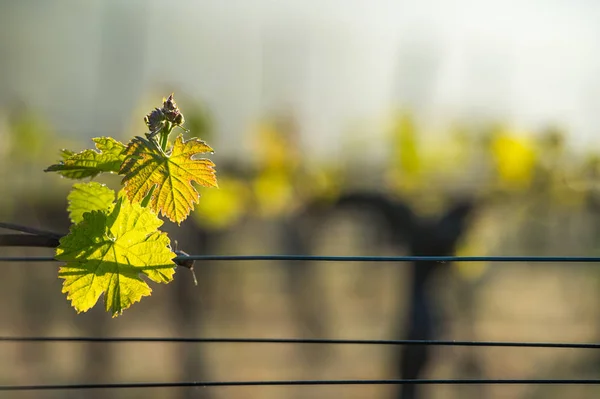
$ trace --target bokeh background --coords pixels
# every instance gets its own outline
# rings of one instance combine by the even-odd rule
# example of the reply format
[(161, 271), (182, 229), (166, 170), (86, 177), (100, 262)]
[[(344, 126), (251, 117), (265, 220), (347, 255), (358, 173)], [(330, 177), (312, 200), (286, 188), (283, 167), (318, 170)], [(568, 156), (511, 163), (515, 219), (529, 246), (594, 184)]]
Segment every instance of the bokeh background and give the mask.
[[(56, 1), (0, 1), (0, 220), (61, 232), (67, 231), (66, 196), (72, 182), (42, 171), (58, 159), (60, 148), (79, 150), (90, 147), (92, 137), (111, 136), (124, 141), (146, 132), (142, 117), (172, 92), (186, 119), (186, 127), (214, 147), (220, 190), (202, 190), (201, 204), (180, 228), (166, 222), (164, 229), (190, 254), (471, 255), (599, 255), (600, 91), (600, 3), (593, 1), (406, 0), (402, 1)], [(419, 338), (469, 340), (598, 342), (600, 338), (600, 269), (594, 264), (463, 263), (458, 264), (203, 262), (195, 266), (200, 286), (195, 287), (187, 270), (179, 270), (170, 286), (153, 285), (153, 294), (114, 320), (99, 307), (78, 316), (62, 294), (55, 263), (3, 263), (0, 284), (0, 336), (57, 336), (285, 337), (371, 339)], [(434, 347), (422, 368), (413, 364), (421, 355), (397, 347), (212, 344), (0, 344), (0, 385), (21, 384), (198, 380), (399, 378), (414, 372), (421, 378), (598, 378), (600, 357), (596, 350)], [(2, 398), (330, 398), (596, 398), (600, 392), (595, 386), (431, 386), (412, 393), (393, 386), (210, 388), (3, 393)], [(52, 249), (0, 247), (1, 255), (53, 255)], [(99, 180), (118, 187), (119, 177), (107, 176)]]

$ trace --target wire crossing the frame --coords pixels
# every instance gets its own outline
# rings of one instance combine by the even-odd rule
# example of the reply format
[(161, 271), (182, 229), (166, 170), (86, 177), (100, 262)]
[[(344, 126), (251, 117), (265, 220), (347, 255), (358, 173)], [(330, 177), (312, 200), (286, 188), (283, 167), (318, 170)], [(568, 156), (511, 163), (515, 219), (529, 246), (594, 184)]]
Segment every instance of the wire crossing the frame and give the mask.
[(600, 349), (600, 343), (533, 342), (473, 341), (439, 340), (369, 340), (335, 339), (265, 338), (189, 338), (167, 337), (0, 337), (0, 342), (36, 342), (40, 343), (49, 342), (77, 343), (81, 342), (112, 343), (223, 343), (262, 344), (315, 344), (338, 345), (416, 345), (449, 346), (490, 347), (550, 348), (589, 349)]
[(489, 384), (503, 384), (507, 385), (526, 384), (559, 385), (571, 384), (586, 385), (595, 385), (600, 384), (600, 379), (479, 379), (424, 379), (420, 380), (400, 379), (380, 379), (378, 380), (291, 380), (269, 381), (216, 381), (182, 382), (142, 383), (83, 384), (45, 385), (14, 385), (0, 386), (0, 391), (54, 390), (95, 389), (154, 388), (193, 387), (226, 387), (259, 386), (286, 386), (321, 385), (402, 385), (406, 384), (417, 385), (431, 385), (435, 384), (446, 385)]
[[(436, 262), (444, 263), (453, 262), (513, 262), (548, 263), (552, 262), (569, 263), (600, 263), (600, 257), (594, 256), (477, 256), (333, 256), (311, 255), (270, 255), (196, 255), (178, 256), (173, 260), (178, 261), (192, 260), (195, 261), (309, 261), (332, 262)], [(1, 256), (0, 262), (57, 262), (57, 260), (50, 256)]]

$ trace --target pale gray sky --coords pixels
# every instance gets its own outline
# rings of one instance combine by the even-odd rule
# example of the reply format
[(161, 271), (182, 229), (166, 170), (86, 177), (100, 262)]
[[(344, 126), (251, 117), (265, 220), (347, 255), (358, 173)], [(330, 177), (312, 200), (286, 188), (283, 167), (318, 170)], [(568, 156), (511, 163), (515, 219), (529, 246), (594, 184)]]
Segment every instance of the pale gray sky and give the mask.
[(301, 119), (305, 139), (324, 153), (335, 150), (337, 140), (352, 122), (363, 122), (374, 135), (389, 112), (397, 105), (413, 107), (425, 118), (439, 122), (456, 117), (481, 116), (506, 119), (518, 127), (533, 128), (555, 121), (570, 129), (579, 143), (596, 143), (600, 98), (600, 1), (437, 0), (371, 1), (346, 0), (294, 1), (271, 0), (203, 1), (27, 1), (0, 4), (0, 101), (14, 95), (44, 112), (59, 130), (91, 136), (122, 130), (131, 125), (131, 113), (159, 89), (183, 92), (205, 101), (214, 111), (219, 131), (219, 147), (229, 152), (257, 118), (269, 109), (291, 105)]

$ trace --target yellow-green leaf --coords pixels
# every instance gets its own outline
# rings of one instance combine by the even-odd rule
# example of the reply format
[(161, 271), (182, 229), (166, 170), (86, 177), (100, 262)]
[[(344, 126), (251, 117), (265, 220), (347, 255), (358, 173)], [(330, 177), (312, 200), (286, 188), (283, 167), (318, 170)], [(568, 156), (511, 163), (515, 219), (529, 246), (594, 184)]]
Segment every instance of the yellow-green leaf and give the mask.
[(67, 197), (69, 204), (68, 209), (70, 218), (73, 223), (78, 223), (83, 220), (83, 213), (98, 210), (110, 210), (115, 199), (115, 192), (104, 185), (96, 182), (89, 182), (87, 183), (78, 183), (73, 185), (73, 189)]
[(207, 159), (195, 159), (196, 154), (207, 153), (212, 153), (212, 149), (202, 140), (195, 138), (185, 141), (181, 133), (176, 139), (169, 153), (165, 154), (154, 142), (140, 137), (134, 138), (129, 144), (125, 153), (126, 158), (119, 173), (125, 175), (123, 179), (124, 189), (129, 199), (135, 203), (140, 203), (153, 187), (156, 186), (148, 205), (150, 209), (165, 216), (174, 222), (179, 223), (185, 220), (199, 200), (199, 194), (192, 182), (207, 187), (218, 187), (213, 162)]
[(122, 143), (109, 137), (100, 137), (93, 140), (98, 151), (89, 149), (76, 153), (64, 149), (61, 154), (63, 160), (58, 163), (48, 167), (44, 172), (57, 172), (65, 177), (73, 179), (81, 179), (89, 177), (94, 177), (103, 172), (118, 173), (124, 158), (124, 153), (126, 146)]
[(136, 204), (131, 204), (125, 197), (120, 197), (114, 205), (112, 211), (92, 211), (83, 214), (83, 220), (72, 227), (70, 233), (61, 239), (56, 252), (56, 259), (67, 263), (59, 269), (59, 277), (63, 279), (63, 291), (78, 313), (87, 311), (96, 304), (101, 294), (104, 294), (105, 307), (114, 317), (145, 296), (150, 295), (151, 289), (140, 275), (144, 275), (151, 280), (160, 283), (166, 283), (172, 280), (176, 265), (173, 261), (175, 255), (170, 248), (170, 241), (166, 234), (157, 230), (162, 225), (162, 221), (148, 209)]

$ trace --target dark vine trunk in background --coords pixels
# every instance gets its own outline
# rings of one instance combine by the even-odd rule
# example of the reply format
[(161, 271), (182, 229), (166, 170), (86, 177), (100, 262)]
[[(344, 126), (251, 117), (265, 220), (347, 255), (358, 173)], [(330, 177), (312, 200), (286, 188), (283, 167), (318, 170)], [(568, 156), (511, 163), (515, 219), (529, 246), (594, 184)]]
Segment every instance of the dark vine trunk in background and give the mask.
[[(474, 209), (474, 202), (466, 201), (455, 204), (438, 220), (421, 219), (416, 216), (408, 205), (378, 193), (353, 193), (342, 196), (335, 207), (340, 208), (351, 207), (379, 215), (386, 222), (394, 241), (400, 244), (408, 245), (410, 256), (449, 256), (454, 254), (458, 240), (466, 230), (468, 218)], [(410, 290), (405, 325), (399, 324), (397, 331), (397, 339), (420, 340), (436, 340), (440, 322), (438, 316), (440, 312), (429, 288), (431, 281), (442, 271), (447, 269), (449, 265), (437, 262), (423, 261), (412, 263)], [(399, 377), (403, 379), (421, 379), (431, 357), (432, 346), (405, 345), (400, 347), (397, 361)], [(394, 397), (404, 399), (419, 399), (419, 385), (400, 385)], [(401, 314), (398, 319), (402, 320), (405, 315)]]
[[(437, 334), (440, 329), (439, 311), (431, 294), (429, 284), (438, 273), (447, 269), (449, 265), (437, 262), (426, 261), (412, 263), (412, 276), (408, 315), (404, 338), (410, 340), (430, 340), (437, 339)], [(420, 221), (412, 226), (409, 236), (409, 245), (410, 255), (419, 256), (449, 256), (454, 254), (458, 240), (465, 231), (467, 219), (473, 208), (473, 204), (469, 202), (464, 202), (453, 207), (440, 219), (436, 221)], [(407, 345), (402, 347), (399, 354), (400, 375), (402, 379), (421, 379), (430, 359), (432, 347), (428, 346)], [(401, 385), (397, 397), (404, 399), (414, 399), (422, 397), (419, 393), (419, 385)]]

